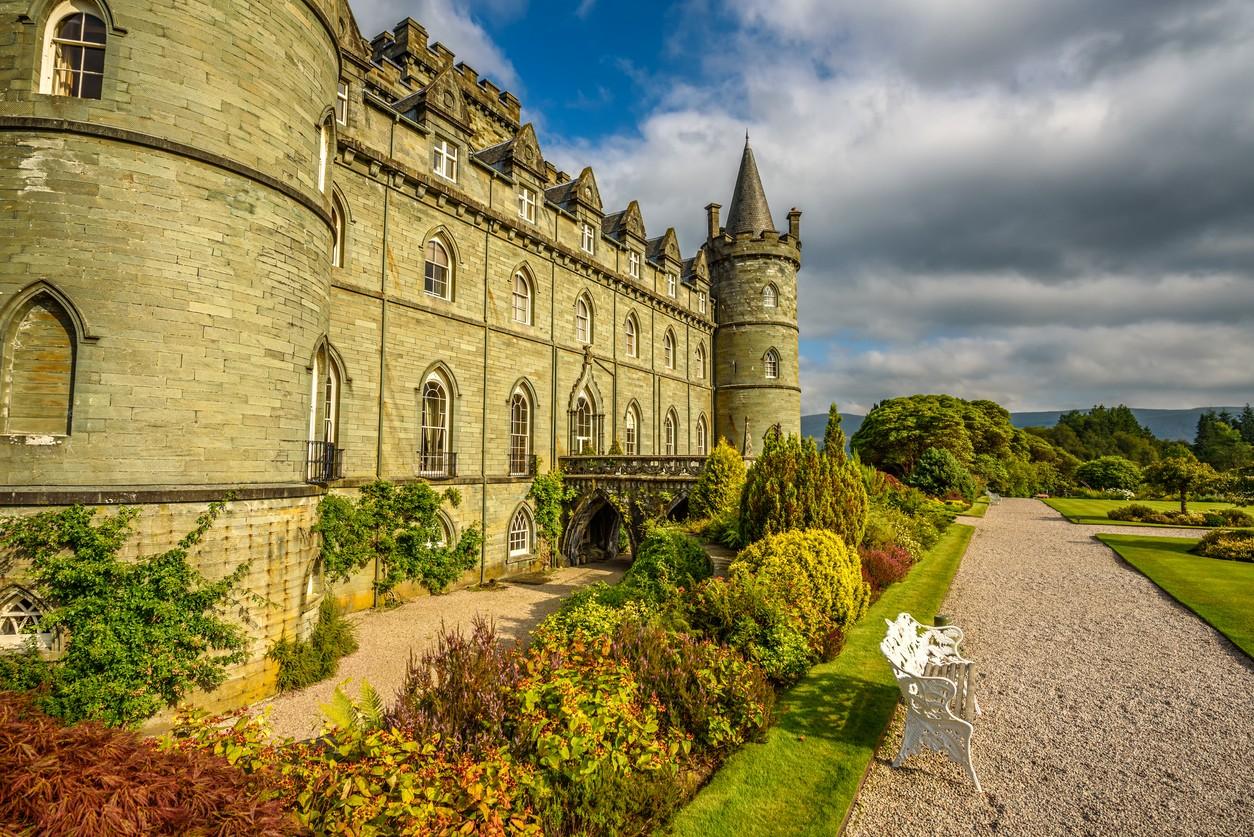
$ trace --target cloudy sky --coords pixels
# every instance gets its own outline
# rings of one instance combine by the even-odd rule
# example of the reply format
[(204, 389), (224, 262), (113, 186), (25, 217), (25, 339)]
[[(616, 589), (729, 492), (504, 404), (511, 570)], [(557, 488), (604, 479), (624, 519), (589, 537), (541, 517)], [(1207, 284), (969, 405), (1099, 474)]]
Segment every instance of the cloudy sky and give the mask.
[(1141, 407), (1188, 407), (1254, 401), (1254, 3), (1244, 0), (775, 0), (650, 2), (498, 0), (353, 0), (367, 37), (410, 14), (472, 66), (516, 92), (539, 131), (545, 155), (570, 171), (592, 164), (608, 209), (639, 199), (651, 234), (675, 225), (686, 254), (702, 240), (704, 203), (728, 203), (745, 130), (749, 130), (778, 226), (791, 205), (802, 208), (802, 377), (805, 412), (820, 411), (833, 399), (854, 413), (885, 397), (928, 391), (994, 399), (1015, 410), (1050, 409), (1122, 402)]

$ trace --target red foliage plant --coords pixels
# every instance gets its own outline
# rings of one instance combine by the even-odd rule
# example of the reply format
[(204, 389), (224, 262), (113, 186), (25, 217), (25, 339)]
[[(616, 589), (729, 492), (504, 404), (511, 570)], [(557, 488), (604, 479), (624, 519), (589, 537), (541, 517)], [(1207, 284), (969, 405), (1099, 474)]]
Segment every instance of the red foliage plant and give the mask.
[(195, 835), (275, 837), (304, 833), (297, 821), (276, 801), (268, 800), (259, 781), (206, 752), (161, 750), (156, 743), (129, 731), (109, 728), (95, 721), (66, 726), (36, 708), (26, 694), (0, 691), (0, 823), (0, 833), (52, 835)]
[(907, 574), (913, 562), (911, 555), (905, 548), (894, 544), (879, 549), (863, 548), (859, 550), (861, 557), (863, 578), (876, 590), (881, 590), (901, 579)]

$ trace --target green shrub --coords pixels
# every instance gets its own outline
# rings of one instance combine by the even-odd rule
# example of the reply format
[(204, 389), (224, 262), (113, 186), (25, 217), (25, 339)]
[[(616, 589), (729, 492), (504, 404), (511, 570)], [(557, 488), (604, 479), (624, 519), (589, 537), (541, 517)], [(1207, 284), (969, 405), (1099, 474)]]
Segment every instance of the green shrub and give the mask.
[(568, 596), (559, 609), (544, 619), (531, 634), (532, 645), (546, 646), (563, 643), (577, 633), (582, 633), (587, 640), (605, 639), (613, 635), (620, 624), (628, 620), (651, 621), (658, 609), (651, 603), (623, 594), (630, 593), (620, 585), (610, 586), (598, 582)]
[(1205, 557), (1244, 562), (1254, 562), (1254, 530), (1246, 529), (1218, 529), (1207, 533), (1192, 551)]
[(746, 476), (746, 470), (743, 458), (726, 440), (721, 438), (708, 457), (702, 471), (689, 495), (689, 506), (692, 516), (700, 518), (715, 518), (735, 510), (739, 502)]
[(1119, 489), (1134, 491), (1140, 486), (1142, 479), (1141, 468), (1134, 463), (1120, 456), (1104, 456), (1083, 463), (1076, 467), (1074, 474), (1075, 478), (1091, 488), (1097, 490)]
[(1237, 512), (1236, 520), (1244, 516), (1237, 510), (1226, 510), (1216, 513), (1168, 511), (1159, 511), (1143, 504), (1131, 504), (1114, 509), (1107, 513), (1107, 517), (1112, 520), (1183, 526), (1213, 526), (1224, 525), (1226, 521), (1234, 517), (1230, 512)]
[(732, 577), (750, 573), (778, 589), (801, 616), (813, 641), (816, 631), (826, 631), (826, 621), (844, 633), (864, 614), (869, 602), (869, 588), (862, 578), (859, 555), (831, 532), (823, 530), (806, 530), (773, 535), (751, 545), (741, 552), (728, 568)]
[(1121, 521), (1144, 522), (1158, 514), (1156, 510), (1149, 506), (1142, 504), (1129, 504), (1129, 505), (1116, 508), (1109, 511), (1106, 516), (1112, 520)]
[(946, 449), (928, 448), (924, 452), (915, 468), (906, 479), (907, 483), (933, 497), (959, 497), (969, 503), (973, 501), (977, 492), (975, 480), (967, 469), (952, 452)]
[(821, 656), (812, 647), (798, 615), (782, 596), (765, 581), (747, 573), (728, 579), (715, 577), (698, 586), (688, 598), (687, 618), (692, 629), (716, 642), (734, 649), (761, 667), (769, 679), (782, 686), (798, 680)]
[(280, 639), (267, 655), (279, 664), (277, 685), (280, 691), (298, 690), (328, 678), (336, 673), (339, 659), (357, 650), (358, 645), (352, 624), (337, 612), (330, 598), (325, 598), (320, 606), (319, 617), (309, 638), (303, 641)]
[(646, 600), (657, 602), (672, 598), (678, 588), (690, 588), (698, 582), (711, 576), (713, 571), (711, 560), (699, 542), (676, 527), (670, 526), (658, 526), (651, 529), (639, 546), (638, 552), (621, 583)]
[(733, 549), (739, 549), (745, 545), (742, 539), (738, 508), (733, 508), (707, 520), (701, 532), (702, 536), (708, 541), (714, 542)]

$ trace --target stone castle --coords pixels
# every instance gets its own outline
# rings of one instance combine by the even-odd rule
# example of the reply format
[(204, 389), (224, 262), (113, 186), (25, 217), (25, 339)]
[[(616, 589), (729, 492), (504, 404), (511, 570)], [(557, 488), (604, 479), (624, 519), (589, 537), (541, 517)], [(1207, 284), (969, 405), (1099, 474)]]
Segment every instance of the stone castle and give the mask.
[[(411, 19), (367, 42), (344, 0), (210, 3), (205, 0), (0, 0), (0, 514), (19, 514), (78, 503), (107, 509), (123, 503), (141, 507), (134, 552), (165, 548), (187, 531), (208, 502), (232, 490), (236, 498), (198, 553), (202, 571), (216, 577), (251, 559), (248, 587), (271, 603), (255, 619), (255, 654), (214, 702), (240, 704), (270, 690), (274, 666), (262, 657), (273, 639), (306, 631), (323, 593), (312, 526), (318, 498), (381, 478), (458, 487), (464, 501), (443, 520), (450, 538), (475, 522), (485, 531), (481, 561), (465, 584), (535, 568), (537, 536), (527, 493), (537, 469), (559, 464), (574, 477), (627, 475), (626, 492), (655, 479), (689, 480), (716, 438), (727, 438), (749, 456), (772, 424), (799, 433), (797, 294), (799, 211), (778, 232), (747, 142), (725, 221), (718, 203), (707, 205), (707, 239), (686, 259), (673, 229), (649, 236), (639, 204), (605, 208), (591, 167), (571, 176), (546, 160), (516, 98), (462, 63)], [(616, 549), (619, 520), (601, 492), (589, 492), (571, 512), (563, 560)], [(0, 564), (0, 645), (39, 613), (38, 596), (22, 586), (21, 568)], [(334, 591), (351, 608), (372, 604), (372, 579), (367, 573)]]

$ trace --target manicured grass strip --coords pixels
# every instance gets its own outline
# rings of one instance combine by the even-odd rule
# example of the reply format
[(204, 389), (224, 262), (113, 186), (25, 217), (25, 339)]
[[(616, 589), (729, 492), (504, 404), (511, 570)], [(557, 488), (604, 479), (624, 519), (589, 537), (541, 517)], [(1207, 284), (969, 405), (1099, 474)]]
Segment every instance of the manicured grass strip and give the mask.
[(989, 502), (987, 498), (979, 498), (970, 507), (957, 513), (957, 515), (980, 518), (984, 517), (989, 507)]
[(1188, 550), (1198, 541), (1185, 538), (1161, 538), (1131, 535), (1099, 534), (1097, 538), (1112, 548), (1125, 560), (1168, 594), (1228, 638), (1248, 655), (1254, 658), (1254, 564), (1223, 560), (1189, 554)]
[[(1071, 523), (1105, 525), (1103, 524), (1166, 528), (1196, 528), (1200, 529), (1208, 527), (1187, 527), (1176, 524), (1158, 524), (1111, 520), (1106, 516), (1109, 511), (1134, 503), (1147, 506), (1160, 511), (1179, 511), (1179, 501), (1161, 500), (1115, 500), (1093, 499), (1052, 498), (1042, 501), (1066, 517)], [(1235, 508), (1234, 504), (1219, 502), (1205, 502), (1195, 501), (1188, 504), (1189, 512), (1217, 511)]]
[(973, 532), (971, 525), (952, 524), (932, 551), (902, 581), (890, 587), (848, 635), (844, 649), (835, 661), (817, 666), (782, 697), (777, 708), (779, 719), (763, 743), (750, 744), (729, 758), (711, 781), (677, 817), (665, 833), (698, 837), (744, 837), (751, 834), (832, 835), (838, 829), (853, 801), (877, 743), (896, 707), (899, 692), (889, 668), (878, 648), (885, 631), (884, 620), (906, 610), (923, 621), (930, 621), (943, 600)]

